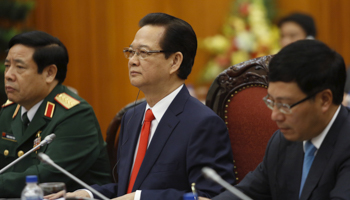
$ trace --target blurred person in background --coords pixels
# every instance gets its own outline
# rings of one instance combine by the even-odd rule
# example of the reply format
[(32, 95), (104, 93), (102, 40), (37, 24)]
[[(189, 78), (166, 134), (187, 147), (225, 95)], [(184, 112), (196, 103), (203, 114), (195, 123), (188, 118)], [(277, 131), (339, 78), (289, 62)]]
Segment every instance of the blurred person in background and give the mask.
[(292, 14), (287, 16), (283, 18), (278, 22), (278, 26), (280, 30), (280, 43), (282, 48), (293, 42), (300, 40), (307, 39), (315, 39), (317, 34), (315, 23), (312, 17), (309, 15), (301, 13), (294, 13)]

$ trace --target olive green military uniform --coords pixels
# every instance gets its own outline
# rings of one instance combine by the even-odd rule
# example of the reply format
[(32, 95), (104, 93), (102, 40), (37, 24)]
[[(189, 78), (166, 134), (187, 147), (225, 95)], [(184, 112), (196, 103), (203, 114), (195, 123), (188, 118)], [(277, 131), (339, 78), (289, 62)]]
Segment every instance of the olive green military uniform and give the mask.
[(19, 197), (25, 185), (25, 175), (38, 175), (39, 182), (65, 182), (68, 192), (82, 187), (72, 180), (57, 170), (50, 166), (41, 162), (37, 157), (37, 153), (43, 152), (49, 156), (55, 163), (89, 184), (105, 184), (111, 181), (109, 165), (105, 143), (101, 134), (100, 128), (92, 107), (84, 100), (72, 92), (63, 85), (59, 84), (53, 90), (43, 101), (24, 133), (22, 132), (21, 106), (14, 103), (5, 103), (0, 112), (0, 131), (1, 135), (0, 144), (0, 169), (1, 169), (32, 148), (37, 143), (41, 141), (48, 135), (52, 133), (56, 133), (56, 138), (49, 144), (32, 153), (10, 168), (0, 175), (0, 197)]

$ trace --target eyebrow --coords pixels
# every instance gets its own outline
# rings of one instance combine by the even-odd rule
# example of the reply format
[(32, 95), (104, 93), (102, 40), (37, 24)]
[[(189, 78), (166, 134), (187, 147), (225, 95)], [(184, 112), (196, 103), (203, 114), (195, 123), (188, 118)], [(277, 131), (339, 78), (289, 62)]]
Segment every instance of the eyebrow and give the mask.
[(291, 100), (291, 98), (289, 97), (279, 97), (275, 98), (273, 97), (269, 94), (268, 93), (268, 97), (270, 97), (275, 100)]
[[(21, 64), (25, 64), (25, 62), (23, 60), (19, 59), (14, 59), (14, 62), (21, 63)], [(6, 58), (4, 62), (6, 63), (7, 62), (11, 62), (7, 59)]]
[[(145, 48), (151, 48), (147, 45), (141, 45), (137, 48), (147, 47)], [(133, 45), (129, 45), (129, 47), (133, 47)]]

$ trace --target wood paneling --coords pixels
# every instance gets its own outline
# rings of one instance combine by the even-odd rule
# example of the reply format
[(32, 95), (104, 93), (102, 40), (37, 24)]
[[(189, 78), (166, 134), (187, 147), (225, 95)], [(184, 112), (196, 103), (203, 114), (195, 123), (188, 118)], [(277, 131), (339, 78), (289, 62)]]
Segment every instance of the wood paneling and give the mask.
[[(135, 100), (138, 90), (129, 83), (128, 77), (127, 62), (122, 53), (122, 48), (127, 46), (132, 42), (134, 35), (138, 29), (138, 22), (142, 17), (151, 12), (164, 12), (182, 18), (192, 25), (199, 39), (219, 33), (222, 25), (229, 11), (231, 0), (146, 0), (49, 0), (36, 0), (36, 7), (30, 19), (35, 28), (49, 33), (59, 38), (68, 48), (70, 59), (67, 78), (65, 84), (76, 88), (81, 96), (93, 106), (101, 126), (102, 131), (104, 134), (110, 121), (117, 112), (128, 103)], [(309, 13), (314, 16), (318, 29), (318, 38), (326, 43), (344, 56), (346, 63), (350, 63), (350, 56), (346, 54), (350, 51), (350, 26), (348, 26), (350, 0), (276, 0), (280, 17), (294, 11), (301, 11)], [(199, 48), (192, 73), (186, 82), (195, 84), (201, 69), (209, 58), (207, 53)], [(143, 97), (142, 93), (139, 98)]]
[[(138, 21), (147, 14), (153, 12), (164, 12), (182, 18), (191, 24), (196, 32), (199, 39), (218, 33), (229, 10), (230, 0), (222, 0), (218, 1), (206, 0), (201, 1), (175, 0), (135, 0), (131, 1), (125, 0), (36, 0), (36, 7), (30, 19), (34, 27), (39, 30), (45, 31), (59, 38), (66, 45), (70, 57), (67, 78), (64, 83), (77, 89), (80, 96), (87, 100), (93, 107), (104, 135), (109, 123), (116, 113), (127, 104), (135, 100), (138, 90), (130, 84), (128, 77), (127, 62), (122, 52), (122, 48), (127, 46), (131, 43), (138, 28)], [(201, 50), (198, 50), (195, 65), (191, 74), (186, 82), (194, 84), (201, 68), (207, 60), (207, 54)], [(142, 93), (139, 98), (143, 98)]]
[(350, 65), (350, 36), (350, 21), (349, 23), (350, 15), (350, 1), (348, 0), (292, 0), (294, 1), (286, 0), (276, 0), (277, 6), (279, 9), (279, 16), (283, 16), (296, 11), (307, 13), (311, 15), (314, 19), (316, 23), (318, 34), (316, 38), (324, 42), (343, 56), (347, 65)]

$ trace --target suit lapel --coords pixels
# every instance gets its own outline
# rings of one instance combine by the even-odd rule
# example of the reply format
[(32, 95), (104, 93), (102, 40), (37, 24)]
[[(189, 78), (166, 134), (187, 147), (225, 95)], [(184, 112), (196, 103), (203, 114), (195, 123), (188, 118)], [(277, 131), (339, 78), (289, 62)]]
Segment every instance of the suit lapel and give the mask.
[(347, 115), (347, 113), (346, 109), (342, 106), (341, 105), (341, 109), (336, 119), (330, 129), (321, 145), (321, 146), (316, 155), (311, 167), (307, 178), (305, 182), (304, 188), (301, 196), (300, 199), (308, 199), (312, 192), (318, 184), (319, 181), (322, 175), (324, 170), (327, 166), (328, 162), (332, 155), (335, 143), (343, 123), (344, 123)]
[[(44, 100), (38, 109), (28, 127), (24, 133), (23, 132), (22, 140), (17, 144), (21, 145), (22, 144), (30, 138), (40, 130), (47, 122), (44, 118), (44, 112), (46, 104), (47, 101)], [(19, 127), (22, 128), (22, 126)]]
[[(39, 131), (48, 123), (51, 121), (51, 118), (47, 117), (44, 116), (46, 107), (48, 101), (53, 102), (54, 102), (54, 97), (59, 93), (63, 91), (64, 91), (64, 87), (60, 84), (58, 84), (42, 102), (34, 116), (26, 130), (22, 135), (22, 140), (18, 141), (18, 145), (21, 145)], [(17, 116), (16, 116), (12, 126), (12, 130), (16, 130), (18, 132), (22, 133), (22, 129), (21, 112), (18, 112)], [(42, 135), (43, 138), (46, 135)], [(48, 133), (46, 134), (50, 134), (52, 133)], [(54, 112), (53, 115), (54, 117)]]
[(310, 169), (308, 176), (305, 182), (303, 190), (300, 199), (308, 199), (314, 189), (317, 185), (322, 175), (324, 170), (327, 166), (326, 166), (333, 152), (333, 147), (327, 144), (328, 145), (322, 145), (318, 152), (317, 153), (315, 158)]
[(17, 115), (14, 118), (11, 123), (11, 127), (12, 133), (15, 137), (18, 143), (22, 143), (23, 140), (22, 135), (23, 135), (22, 130), (22, 124), (21, 115), (21, 111), (18, 111)]
[[(136, 107), (134, 116), (132, 116), (132, 119), (126, 119), (124, 120), (125, 128), (124, 127), (125, 131), (122, 136), (126, 138), (123, 140), (120, 148), (123, 149), (123, 154), (125, 154), (121, 156), (125, 157), (125, 162), (119, 164), (123, 164), (126, 165), (119, 168), (122, 170), (118, 171), (118, 173), (119, 178), (118, 189), (119, 190), (118, 194), (125, 194), (127, 190), (128, 185), (131, 171), (133, 163), (134, 156), (137, 143), (141, 129), (141, 125), (146, 105), (146, 102)], [(128, 121), (130, 120), (135, 121), (129, 124)], [(132, 110), (129, 112), (133, 112)], [(133, 115), (132, 113), (129, 115)]]
[(133, 187), (133, 191), (140, 188), (140, 187), (154, 165), (162, 151), (168, 139), (173, 132), (176, 126), (180, 121), (177, 116), (183, 111), (185, 104), (189, 97), (188, 91), (185, 84), (168, 108), (158, 125), (154, 135), (148, 149), (147, 149), (145, 157), (140, 168), (140, 170), (136, 179)]
[(145, 157), (143, 161), (136, 179), (134, 185), (133, 189), (135, 190), (139, 188), (143, 181), (147, 176), (160, 154), (169, 137), (173, 131), (179, 121), (176, 116), (172, 115), (163, 116), (163, 117), (161, 121), (163, 123), (159, 123), (148, 149), (147, 149)]
[[(19, 138), (21, 140), (17, 140), (19, 146), (26, 142), (28, 139), (42, 127), (46, 124), (46, 122), (42, 117), (40, 114), (40, 109), (38, 109), (37, 114), (36, 112), (35, 116), (39, 115), (39, 117), (34, 117), (32, 121), (25, 132), (23, 134), (22, 125), (21, 114), (20, 110), (18, 114), (12, 122), (11, 125), (15, 138)], [(40, 118), (35, 120), (34, 119), (34, 118)]]
[[(283, 199), (287, 197), (285, 196), (293, 197), (292, 199), (299, 199), (299, 192), (302, 172), (303, 158), (303, 149), (302, 142), (289, 142), (284, 139), (288, 144), (285, 149), (279, 149), (279, 158), (277, 166), (281, 166), (276, 169), (277, 171), (276, 176), (277, 184), (279, 189), (276, 189), (278, 193), (278, 199)], [(285, 145), (281, 145), (282, 147)], [(285, 153), (282, 152), (285, 151)]]

